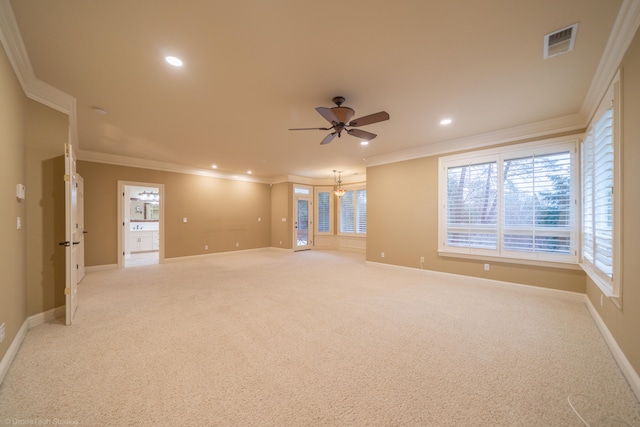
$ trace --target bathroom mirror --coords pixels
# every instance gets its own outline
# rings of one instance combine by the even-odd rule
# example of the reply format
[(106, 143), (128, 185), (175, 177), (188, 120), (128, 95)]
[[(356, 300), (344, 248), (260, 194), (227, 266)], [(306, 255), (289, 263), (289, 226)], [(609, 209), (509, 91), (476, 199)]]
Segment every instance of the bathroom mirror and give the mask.
[(130, 199), (130, 221), (150, 221), (159, 220), (159, 204), (156, 202), (149, 202), (141, 200), (135, 199)]

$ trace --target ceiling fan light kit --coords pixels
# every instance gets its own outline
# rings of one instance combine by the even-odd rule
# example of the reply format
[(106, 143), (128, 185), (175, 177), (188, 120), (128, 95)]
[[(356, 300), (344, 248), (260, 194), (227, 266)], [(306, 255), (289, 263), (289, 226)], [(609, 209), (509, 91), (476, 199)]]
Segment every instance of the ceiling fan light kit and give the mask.
[(376, 137), (376, 134), (359, 129), (351, 129), (349, 128), (363, 126), (376, 123), (390, 119), (389, 113), (383, 111), (351, 120), (351, 118), (355, 115), (355, 111), (351, 108), (342, 106), (345, 100), (343, 96), (335, 96), (332, 101), (336, 104), (336, 107), (329, 108), (325, 107), (317, 107), (316, 111), (332, 125), (330, 127), (320, 128), (292, 128), (288, 130), (314, 130), (333, 131), (322, 140), (320, 144), (323, 145), (330, 143), (336, 136), (340, 137), (343, 131), (362, 140), (370, 141)]

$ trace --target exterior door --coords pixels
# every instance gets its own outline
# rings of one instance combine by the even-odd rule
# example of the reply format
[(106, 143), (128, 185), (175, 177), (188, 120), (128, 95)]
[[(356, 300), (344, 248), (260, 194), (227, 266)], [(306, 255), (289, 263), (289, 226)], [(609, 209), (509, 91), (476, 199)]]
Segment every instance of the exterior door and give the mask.
[(76, 159), (71, 144), (65, 144), (65, 173), (64, 177), (65, 185), (65, 242), (60, 243), (65, 246), (65, 267), (66, 275), (65, 280), (66, 284), (65, 288), (66, 322), (67, 325), (72, 324), (77, 306), (77, 248), (80, 243), (78, 232), (76, 219), (77, 213), (77, 194)]
[(308, 197), (295, 197), (294, 215), (294, 250), (297, 251), (311, 249), (312, 243), (313, 227), (312, 214), (313, 212), (311, 199)]

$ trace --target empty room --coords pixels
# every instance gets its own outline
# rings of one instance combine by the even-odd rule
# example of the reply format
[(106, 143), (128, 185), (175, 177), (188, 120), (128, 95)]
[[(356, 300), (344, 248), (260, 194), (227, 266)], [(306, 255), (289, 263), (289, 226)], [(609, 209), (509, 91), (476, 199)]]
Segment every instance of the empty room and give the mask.
[(0, 425), (501, 426), (640, 426), (640, 228), (635, 222), (640, 205), (640, 0), (436, 1), (339, 1), (113, 0), (0, 0), (0, 151), (2, 244), (0, 294)]

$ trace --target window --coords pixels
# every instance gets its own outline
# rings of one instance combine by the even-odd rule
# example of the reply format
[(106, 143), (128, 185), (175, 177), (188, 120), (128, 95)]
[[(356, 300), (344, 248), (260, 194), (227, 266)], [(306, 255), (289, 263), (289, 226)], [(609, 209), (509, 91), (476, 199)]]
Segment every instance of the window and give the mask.
[(576, 143), (571, 141), (552, 140), (497, 149), (491, 149), (440, 158), (440, 193), (439, 238), (440, 252), (470, 256), (511, 258), (537, 261), (573, 263), (577, 262), (576, 225), (576, 194), (575, 165)]
[(617, 165), (619, 160), (619, 141), (616, 114), (616, 93), (619, 88), (619, 79), (617, 78), (605, 96), (592, 121), (582, 145), (582, 264), (584, 269), (605, 294), (612, 296), (620, 296), (620, 284), (618, 278), (620, 243), (620, 204), (621, 185), (617, 185), (620, 169)]
[(347, 190), (344, 195), (340, 198), (339, 205), (339, 228), (340, 234), (366, 235), (366, 189), (354, 189), (352, 190)]
[(331, 190), (317, 190), (317, 214), (316, 212), (317, 219), (317, 233), (332, 233), (332, 220), (331, 222), (332, 214), (332, 205), (331, 200), (333, 195)]

